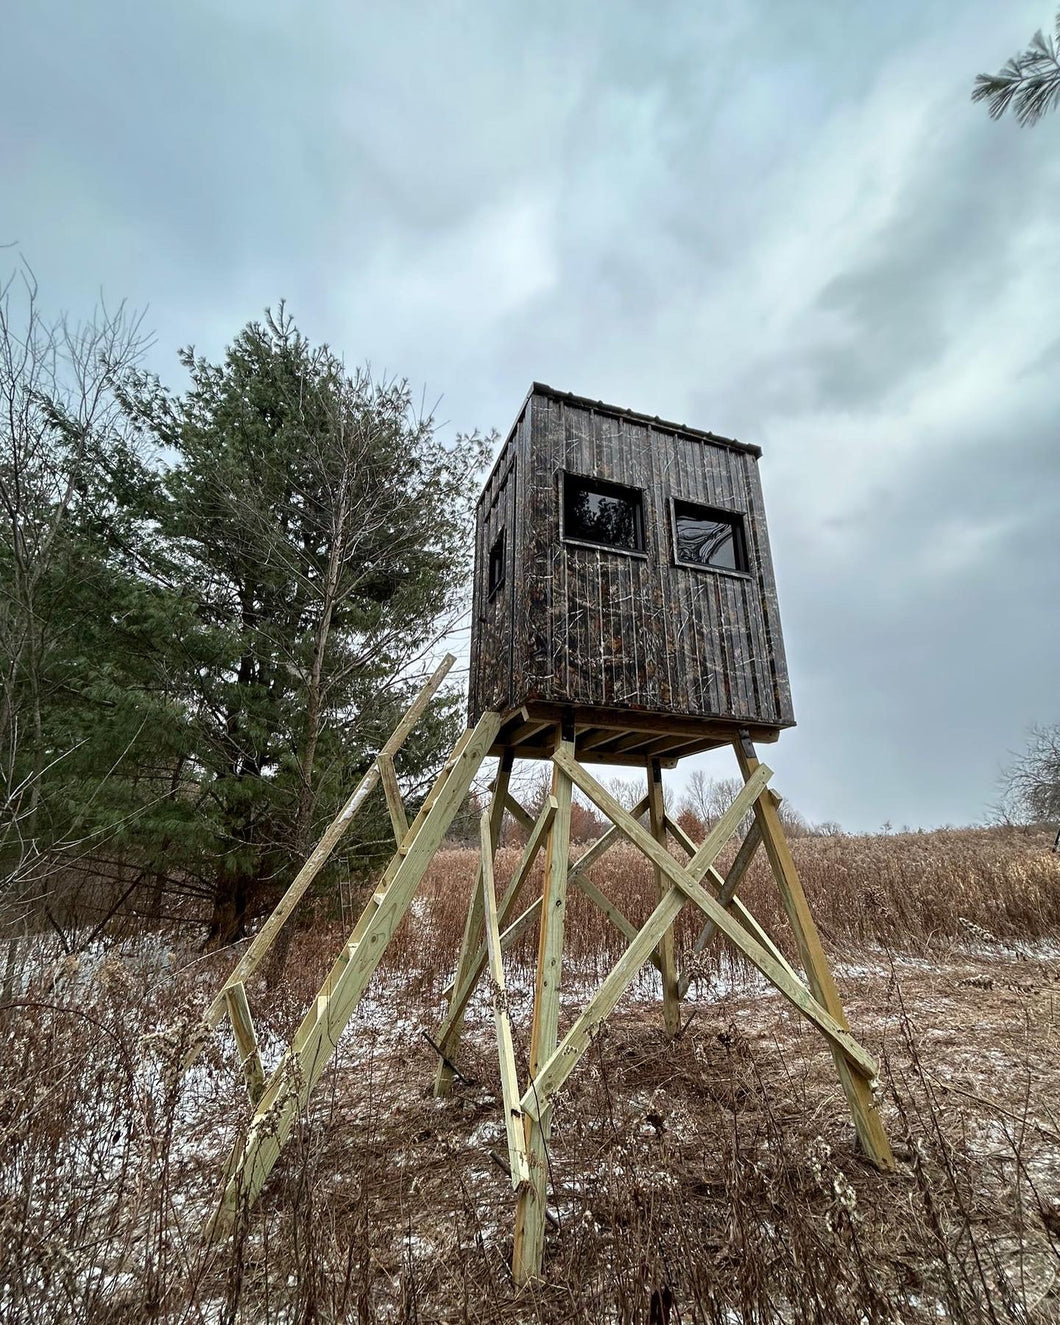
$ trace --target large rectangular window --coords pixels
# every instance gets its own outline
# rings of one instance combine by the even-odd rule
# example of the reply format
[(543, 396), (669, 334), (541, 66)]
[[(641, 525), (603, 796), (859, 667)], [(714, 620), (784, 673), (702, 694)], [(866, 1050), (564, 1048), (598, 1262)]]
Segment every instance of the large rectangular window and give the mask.
[(631, 552), (644, 552), (643, 494), (638, 489), (570, 474), (563, 474), (563, 533), (565, 538)]
[(679, 564), (720, 569), (745, 573), (749, 570), (742, 515), (675, 499), (673, 503), (675, 534), (675, 556)]

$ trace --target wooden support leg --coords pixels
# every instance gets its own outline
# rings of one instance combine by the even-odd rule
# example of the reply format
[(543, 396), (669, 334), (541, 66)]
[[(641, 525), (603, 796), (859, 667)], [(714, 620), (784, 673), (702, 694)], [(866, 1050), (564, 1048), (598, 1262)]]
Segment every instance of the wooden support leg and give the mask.
[(728, 913), (698, 880), (707, 873), (736, 826), (761, 795), (771, 774), (764, 764), (756, 770), (688, 864), (684, 868), (573, 758), (560, 749), (553, 756), (554, 762), (655, 866), (659, 866), (667, 877), (708, 916), (712, 917), (720, 930), (804, 1016), (808, 1018), (869, 1082), (878, 1075), (875, 1060), (860, 1046), (846, 1027), (841, 1026), (796, 977)]
[[(798, 947), (810, 990), (817, 1001), (845, 1031), (849, 1025), (781, 824), (776, 803), (770, 795), (764, 794), (756, 799), (754, 809), (764, 844)], [(884, 1171), (894, 1170), (893, 1154), (868, 1081), (852, 1070), (844, 1055), (833, 1045), (833, 1054), (862, 1148), (871, 1161)], [(740, 738), (733, 744), (744, 779), (749, 780), (760, 766), (750, 739)]]
[(526, 1153), (526, 1132), (520, 1105), (520, 1095), (503, 965), (493, 869), (495, 846), (491, 836), (489, 812), (484, 812), (480, 822), (481, 854), (481, 870), (484, 904), (484, 915), (494, 1007), (494, 1013), (511, 1180), (515, 1190), (530, 1179)]
[[(557, 1044), (560, 1003), (560, 991), (569, 857), (572, 784), (569, 774), (554, 763), (552, 793), (558, 807), (551, 826), (546, 858), (530, 1056), (530, 1078), (552, 1056)], [(517, 1205), (512, 1267), (515, 1280), (521, 1284), (539, 1273), (543, 1261), (551, 1110), (545, 1112), (543, 1117), (530, 1119), (527, 1125), (527, 1148), (531, 1180), (521, 1188)], [(563, 731), (559, 750), (574, 759), (574, 734), (572, 729)]]
[(231, 1230), (240, 1209), (253, 1203), (272, 1169), (295, 1122), (308, 1103), (312, 1091), (331, 1058), (389, 942), (405, 914), (423, 876), (470, 787), (471, 780), (497, 735), (501, 715), (492, 712), (484, 714), (452, 767), (384, 890), (367, 903), (365, 923), (357, 926), (360, 937), (328, 977), (323, 1007), (281, 1060), (270, 1078), (244, 1141), (238, 1141), (226, 1166), (226, 1187), (219, 1207), (208, 1226), (209, 1237)]
[[(756, 821), (749, 831), (724, 879), (718, 895), (719, 904), (729, 910), (732, 905), (736, 890), (761, 843), (761, 832)], [(717, 931), (714, 921), (708, 918), (697, 936), (692, 948), (691, 957), (695, 957), (705, 949)], [(690, 983), (690, 975), (682, 974), (679, 981), (679, 996), (684, 999)]]
[(264, 1074), (255, 1030), (244, 985), (240, 982), (225, 989), (226, 1004), (236, 1041), (247, 1090), (251, 1103), (257, 1106), (264, 1089)]
[[(500, 936), (503, 950), (508, 948), (523, 931), (531, 916), (536, 918), (539, 914), (540, 898), (510, 926), (509, 921), (538, 854), (546, 840), (556, 809), (555, 801), (549, 797), (538, 819), (534, 824), (520, 860), (498, 908), (499, 924), (505, 926)], [(480, 947), (468, 975), (458, 988), (454, 978), (442, 993), (450, 1000), (446, 1016), (435, 1035), (435, 1040), (439, 1043), (446, 1037), (452, 1024), (463, 1017), (468, 1002), (485, 968), (487, 960), (487, 948), (485, 942)]]
[[(473, 886), (457, 967), (454, 987), (458, 990), (470, 982), (472, 968), (476, 965), (483, 928), (483, 908), (482, 869), (480, 864)], [(448, 1019), (438, 1044), (442, 1056), (435, 1074), (434, 1093), (436, 1097), (446, 1097), (452, 1093), (454, 1075), (451, 1065), (458, 1051), (463, 1025), (463, 1007), (458, 1015)], [(499, 840), (514, 757), (509, 750), (501, 758), (497, 772), (489, 814), (490, 818), (491, 841), (494, 851)]]
[[(674, 935), (672, 926), (663, 933), (656, 951), (662, 978), (664, 1021), (666, 1034), (671, 1037), (677, 1035), (681, 1025), (681, 1010), (674, 947)], [(651, 832), (656, 841), (665, 846), (667, 837), (661, 766), (658, 760), (652, 760), (648, 768), (648, 789)], [(655, 872), (658, 898), (662, 899), (670, 889), (670, 882), (657, 866)]]
[[(379, 781), (380, 767), (377, 760), (371, 765), (343, 808), (335, 818), (268, 919), (263, 925), (205, 1013), (204, 1025), (211, 1030), (217, 1026), (229, 1004), (227, 990), (246, 982), (262, 963), (283, 927)], [(422, 716), (455, 662), (454, 655), (448, 654), (419, 693), (382, 749), (379, 759), (392, 760)], [(206, 1040), (202, 1037), (197, 1039), (181, 1068), (185, 1071), (197, 1059)]]

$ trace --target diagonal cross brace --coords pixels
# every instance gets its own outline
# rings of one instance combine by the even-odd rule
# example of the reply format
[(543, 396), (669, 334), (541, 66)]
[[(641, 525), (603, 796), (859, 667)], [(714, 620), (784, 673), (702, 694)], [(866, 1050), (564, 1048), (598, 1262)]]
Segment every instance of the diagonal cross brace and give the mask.
[(854, 1039), (767, 950), (755, 941), (700, 884), (694, 874), (710, 867), (740, 820), (764, 789), (771, 772), (761, 764), (687, 867), (682, 867), (577, 761), (560, 751), (553, 757), (567, 775), (669, 879), (674, 887), (664, 896), (634, 942), (536, 1076), (521, 1101), (524, 1111), (537, 1118), (547, 1106), (548, 1097), (564, 1082), (589, 1044), (599, 1022), (607, 1016), (665, 929), (688, 899), (695, 902), (783, 995), (820, 1029), (856, 1071), (869, 1080), (876, 1078), (876, 1062)]
[[(228, 991), (246, 982), (262, 963), (280, 931), (380, 780), (380, 760), (391, 761), (421, 717), (456, 661), (453, 655), (448, 653), (419, 692), (379, 754), (301, 868), (288, 889), (225, 981), (204, 1015), (204, 1026), (210, 1031), (218, 1025), (229, 1006)], [(202, 1051), (207, 1037), (198, 1038), (181, 1067), (186, 1071)]]
[(227, 1166), (228, 1179), (221, 1202), (209, 1226), (215, 1235), (231, 1228), (241, 1205), (253, 1203), (271, 1171), (299, 1114), (303, 1111), (390, 940), (403, 917), (436, 850), (469, 790), (472, 779), (495, 739), (501, 715), (488, 711), (479, 721), (396, 869), (382, 897), (370, 901), (365, 913), (370, 915), (343, 969), (326, 982), (325, 1002), (302, 1043), (289, 1049), (271, 1077), (258, 1110), (251, 1122), (244, 1145), (237, 1143)]

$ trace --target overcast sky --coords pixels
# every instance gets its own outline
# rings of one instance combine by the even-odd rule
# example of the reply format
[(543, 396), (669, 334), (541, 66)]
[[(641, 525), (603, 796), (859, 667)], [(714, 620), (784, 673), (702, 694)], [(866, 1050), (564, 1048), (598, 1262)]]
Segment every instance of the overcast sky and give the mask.
[(0, 105), (0, 235), (34, 266), (46, 304), (84, 314), (99, 292), (149, 308), (154, 368), (178, 384), (175, 350), (188, 342), (215, 356), (246, 321), (283, 297), (309, 336), (423, 387), (451, 431), (508, 427), (531, 379), (759, 443), (798, 725), (765, 753), (779, 790), (812, 819), (837, 819), (849, 828), (970, 822), (986, 815), (1000, 767), (1032, 721), (1060, 721), (1060, 315), (1060, 113), (1025, 131), (968, 101), (974, 74), (995, 69), (1052, 19), (1053, 0), (891, 0), (891, 4), (779, 3), (444, 3), (130, 3), (41, 1), (5, 7)]

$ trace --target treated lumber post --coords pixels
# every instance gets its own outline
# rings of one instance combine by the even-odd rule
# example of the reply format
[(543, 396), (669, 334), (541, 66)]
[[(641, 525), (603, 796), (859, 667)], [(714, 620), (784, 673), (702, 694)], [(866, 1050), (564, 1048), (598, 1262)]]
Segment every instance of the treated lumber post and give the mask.
[(370, 916), (341, 973), (330, 984), (326, 1004), (300, 1046), (289, 1049), (270, 1078), (243, 1143), (236, 1143), (225, 1170), (227, 1180), (221, 1202), (207, 1228), (211, 1237), (230, 1230), (240, 1208), (254, 1203), (299, 1115), (305, 1109), (313, 1089), (325, 1069), (370, 980), (464, 798), (474, 776), (493, 743), (500, 725), (500, 714), (487, 711), (476, 726), (381, 898), (368, 903)]
[(239, 983), (225, 989), (227, 1009), (233, 1029), (248, 1094), (252, 1105), (257, 1106), (264, 1089), (264, 1073), (256, 1034), (244, 985)]
[[(776, 800), (763, 794), (756, 799), (754, 809), (765, 847), (797, 945), (810, 989), (815, 999), (844, 1030), (849, 1030), (849, 1024), (780, 820)], [(893, 1154), (868, 1081), (852, 1070), (845, 1056), (833, 1046), (833, 1055), (862, 1149), (880, 1170), (891, 1171), (895, 1166)], [(733, 743), (744, 780), (750, 780), (760, 767), (753, 744), (743, 735)]]
[[(211, 1030), (218, 1025), (227, 1007), (226, 991), (238, 984), (244, 984), (264, 960), (281, 929), (334, 850), (379, 780), (378, 762), (374, 760), (345, 805), (332, 822), (284, 895), (242, 956), (205, 1013), (203, 1022)], [(448, 652), (412, 703), (384, 746), (379, 757), (393, 758), (421, 717), (455, 662), (455, 657)], [(182, 1065), (185, 1070), (197, 1059), (205, 1043), (205, 1037), (200, 1037)]]
[[(557, 1043), (569, 859), (572, 786), (569, 772), (554, 759), (552, 791), (557, 807), (549, 835), (543, 888), (535, 996), (530, 1049), (530, 1075), (534, 1075), (554, 1051)], [(521, 1188), (518, 1199), (514, 1234), (512, 1272), (519, 1285), (540, 1273), (544, 1250), (550, 1114), (527, 1121), (527, 1147), (531, 1180)], [(556, 753), (574, 761), (574, 724), (565, 722)]]
[[(470, 899), (454, 982), (455, 988), (459, 989), (469, 981), (479, 948), (483, 925), (482, 867), (480, 861)], [(454, 1074), (450, 1064), (456, 1059), (463, 1025), (463, 1007), (458, 1014), (450, 1018), (443, 1034), (439, 1034), (437, 1041), (441, 1054), (434, 1081), (434, 1096), (446, 1097), (452, 1093)], [(490, 838), (494, 851), (499, 840), (514, 757), (511, 751), (506, 750), (499, 761), (489, 813), (491, 829)]]
[(389, 753), (383, 752), (377, 757), (377, 764), (394, 833), (396, 844), (400, 852), (402, 842), (408, 832), (408, 824), (400, 789), (397, 779), (393, 757)]
[(490, 814), (484, 811), (480, 823), (481, 853), (481, 870), (486, 938), (488, 949), (500, 1073), (511, 1181), (516, 1191), (529, 1179), (525, 1128), (520, 1105), (520, 1095), (502, 958), (493, 867), (495, 848), (491, 833)]
[[(761, 831), (756, 820), (752, 825), (739, 849), (733, 862), (725, 876), (718, 894), (718, 903), (727, 909), (731, 909), (736, 890), (761, 843)], [(694, 957), (703, 951), (718, 929), (712, 919), (707, 918), (695, 940), (690, 955)], [(691, 979), (687, 974), (682, 974), (679, 981), (679, 995), (684, 999)]]
[[(769, 952), (776, 962), (797, 982), (801, 982), (801, 976), (795, 971), (779, 948), (737, 896), (731, 895), (729, 907), (733, 916), (756, 941)], [(699, 849), (678, 825), (667, 819), (667, 828), (691, 858), (695, 857)], [(703, 877), (715, 886), (721, 894), (727, 882), (712, 865)], [(706, 923), (713, 925), (712, 920)]]
[[(499, 906), (499, 924), (506, 926), (538, 854), (544, 843), (557, 807), (553, 798), (549, 797), (532, 829), (519, 862)], [(487, 946), (483, 941), (467, 977), (458, 990), (454, 979), (442, 993), (450, 1000), (446, 1016), (435, 1035), (435, 1041), (439, 1043), (448, 1033), (451, 1023), (461, 1017), (486, 965), (488, 955)], [(510, 935), (511, 931), (506, 928), (501, 934), (502, 947), (507, 948), (517, 935)]]
[(813, 1022), (868, 1082), (877, 1076), (876, 1062), (819, 1002), (791, 972), (726, 912), (698, 881), (697, 875), (705, 874), (741, 819), (764, 789), (771, 771), (763, 764), (755, 772), (686, 867), (682, 867), (582, 766), (558, 749), (553, 760), (589, 798), (675, 884), (711, 918), (721, 931), (803, 1015)]
[[(661, 937), (656, 951), (662, 980), (665, 1033), (672, 1038), (681, 1028), (681, 1010), (674, 949), (674, 935), (672, 925)], [(648, 791), (651, 836), (665, 848), (667, 835), (661, 764), (656, 760), (651, 760), (648, 767)], [(664, 873), (656, 865), (655, 872), (657, 894), (660, 900), (667, 894), (670, 886)]]

